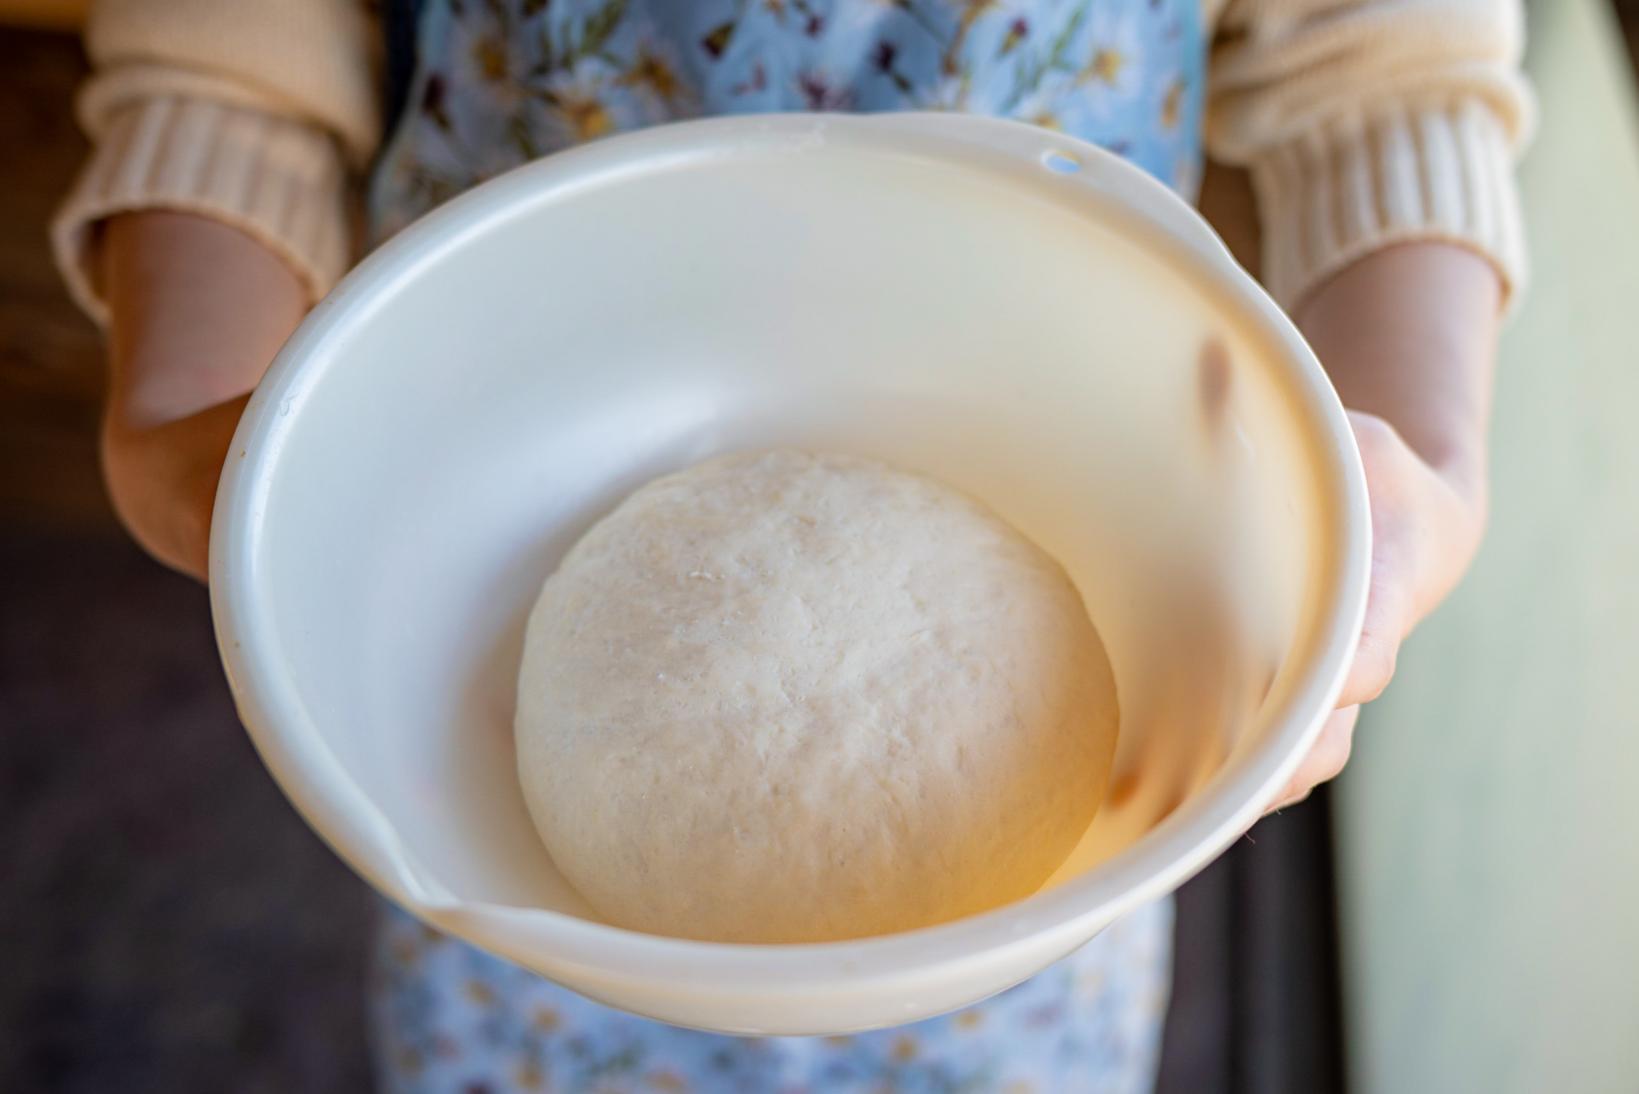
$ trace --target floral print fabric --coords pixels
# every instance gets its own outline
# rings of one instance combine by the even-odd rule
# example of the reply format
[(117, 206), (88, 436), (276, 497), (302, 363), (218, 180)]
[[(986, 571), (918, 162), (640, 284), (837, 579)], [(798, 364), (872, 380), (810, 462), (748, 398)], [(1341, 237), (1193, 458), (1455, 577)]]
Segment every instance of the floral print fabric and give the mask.
[[(383, 239), (448, 197), (520, 163), (601, 136), (694, 116), (802, 110), (948, 110), (1003, 116), (1054, 128), (1108, 147), (1191, 197), (1199, 174), (1204, 49), (1198, 0), (425, 0), (410, 99), (371, 181), (371, 236)], [(387, 1094), (500, 1094), (504, 1091), (697, 1092), (729, 1094), (1006, 1092), (1010, 1094), (1114, 1094), (1150, 1088), (1170, 977), (1171, 903), (1164, 901), (1133, 913), (1048, 971), (983, 1003), (911, 1026), (839, 1038), (739, 1038), (674, 1028), (602, 1006), (426, 928), (394, 908), (385, 914), (370, 988), (379, 1084)]]
[(904, 1027), (840, 1037), (743, 1038), (676, 1028), (596, 1004), (514, 966), (432, 931), (397, 909), (388, 909), (378, 942), (371, 995), (377, 1069), (383, 1094), (499, 1094), (516, 1091), (681, 1094), (1136, 1094), (1152, 1086), (1170, 975), (1172, 904), (1167, 900), (1130, 913), (1077, 952), (1029, 981), (964, 1010)]
[(420, 20), (417, 71), (406, 110), (376, 172), (371, 201), (376, 238), (384, 237), (453, 194), (530, 159), (609, 134), (696, 116), (758, 112), (940, 110), (1008, 117), (1066, 132), (1119, 153), (1191, 197), (1200, 169), (1204, 53), (1200, 0), (429, 0)]

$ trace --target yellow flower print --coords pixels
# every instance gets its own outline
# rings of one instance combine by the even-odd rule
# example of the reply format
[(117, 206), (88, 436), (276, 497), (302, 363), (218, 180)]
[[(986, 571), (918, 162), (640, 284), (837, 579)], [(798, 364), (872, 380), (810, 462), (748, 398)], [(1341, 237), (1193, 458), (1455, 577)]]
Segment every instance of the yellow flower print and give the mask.
[(954, 1023), (957, 1029), (965, 1031), (970, 1031), (977, 1028), (984, 1023), (985, 1015), (981, 1010), (971, 1009), (959, 1013), (955, 1016)]
[(531, 1023), (534, 1029), (545, 1034), (549, 1034), (557, 1030), (561, 1023), (561, 1019), (557, 1011), (547, 1007), (541, 1007), (534, 1012)]
[(540, 1090), (545, 1088), (545, 1075), (541, 1067), (535, 1061), (527, 1061), (516, 1069), (514, 1078), (517, 1087), (522, 1090)]
[(1025, 1080), (1015, 1080), (1007, 1085), (1004, 1089), (1003, 1094), (1034, 1094), (1035, 1088), (1034, 1084)]
[(1028, 118), (1029, 123), (1045, 129), (1057, 131), (1062, 131), (1062, 125), (1058, 117), (1050, 111), (1039, 111)]
[(652, 1089), (669, 1094), (683, 1094), (689, 1089), (686, 1080), (678, 1073), (669, 1069), (652, 1072), (647, 1076), (647, 1083)]
[(839, 1049), (849, 1047), (853, 1042), (853, 1037), (846, 1035), (841, 1035), (837, 1036), (828, 1036), (824, 1038), (824, 1043), (830, 1047)]
[(1089, 62), (1078, 77), (1078, 83), (1100, 82), (1108, 86), (1114, 86), (1118, 81), (1127, 63), (1127, 57), (1117, 49), (1101, 47), (1095, 50)]
[(555, 111), (569, 127), (577, 139), (583, 141), (594, 139), (607, 133), (612, 127), (611, 119), (602, 103), (592, 96), (559, 95), (553, 105)]
[(637, 57), (628, 71), (617, 80), (618, 85), (629, 87), (646, 87), (665, 102), (672, 103), (680, 89), (676, 73), (668, 62), (648, 50), (643, 50)]
[(498, 36), (486, 35), (477, 39), (472, 46), (473, 61), (477, 72), (486, 83), (499, 84), (507, 79), (509, 70), (508, 57), (505, 43)]
[(1160, 120), (1163, 127), (1169, 130), (1177, 128), (1181, 118), (1183, 98), (1185, 88), (1182, 80), (1176, 80), (1169, 86), (1163, 101)]
[(495, 993), (490, 986), (479, 980), (469, 980), (464, 987), (464, 993), (471, 1002), (480, 1006), (490, 1006), (496, 1001)]
[(919, 1049), (917, 1041), (913, 1037), (906, 1035), (899, 1035), (893, 1042), (890, 1055), (892, 1060), (898, 1063), (906, 1063), (916, 1058)]

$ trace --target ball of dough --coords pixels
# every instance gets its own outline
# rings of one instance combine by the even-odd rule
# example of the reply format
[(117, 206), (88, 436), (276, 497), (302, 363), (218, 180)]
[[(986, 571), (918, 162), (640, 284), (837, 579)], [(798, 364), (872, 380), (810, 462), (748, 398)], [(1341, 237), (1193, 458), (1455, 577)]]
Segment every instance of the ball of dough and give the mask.
[(860, 937), (920, 927), (990, 908), (1035, 892), (1078, 842), (1100, 801), (1119, 721), (1111, 666), (1077, 592), (1057, 562), (976, 501), (937, 482), (859, 458), (775, 450), (717, 458), (645, 485), (587, 532), (546, 582), (528, 623), (516, 721), (519, 773), (531, 816), (559, 869), (598, 913), (617, 925), (659, 934), (733, 942), (798, 942)]

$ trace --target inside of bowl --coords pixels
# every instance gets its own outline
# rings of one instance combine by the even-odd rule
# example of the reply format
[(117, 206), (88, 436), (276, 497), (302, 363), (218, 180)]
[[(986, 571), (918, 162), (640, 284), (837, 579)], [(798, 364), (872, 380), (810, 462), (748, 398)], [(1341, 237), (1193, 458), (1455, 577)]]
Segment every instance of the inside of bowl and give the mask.
[(863, 140), (816, 151), (751, 145), (732, 155), (678, 156), (532, 192), (516, 180), (504, 214), (448, 218), (395, 260), (391, 277), (363, 278), (336, 302), (337, 320), (268, 412), (275, 439), (253, 570), (287, 681), (319, 743), (397, 835), (398, 846), (378, 848), (377, 877), (414, 869), (459, 900), (592, 914), (556, 873), (527, 819), (513, 768), (511, 721), (523, 622), (542, 581), (578, 533), (647, 478), (727, 449), (780, 445), (856, 451), (934, 475), (983, 499), (1058, 558), (1072, 575), (1113, 658), (1123, 711), (1119, 754), (1106, 801), (1082, 845), (1054, 880), (1076, 875), (1132, 844), (1258, 740), (1294, 676), (1328, 554), (1316, 444), (1265, 344), (1213, 283), (1078, 179), (1040, 164), (953, 163)]

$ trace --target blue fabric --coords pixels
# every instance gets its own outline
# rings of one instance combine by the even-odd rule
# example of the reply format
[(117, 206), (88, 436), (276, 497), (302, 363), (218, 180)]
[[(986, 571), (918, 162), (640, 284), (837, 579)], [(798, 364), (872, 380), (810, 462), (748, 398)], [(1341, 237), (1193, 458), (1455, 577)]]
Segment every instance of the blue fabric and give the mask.
[(1172, 905), (1165, 901), (1132, 912), (1077, 952), (1033, 979), (972, 1007), (906, 1027), (840, 1037), (744, 1038), (676, 1028), (596, 1004), (514, 966), (430, 930), (395, 908), (386, 912), (374, 965), (372, 1025), (379, 1083), (384, 1094), (475, 1094), (533, 1090), (563, 1092), (695, 1091), (704, 1094), (941, 1094), (1000, 1091), (1009, 1094), (1137, 1094), (1152, 1087), (1169, 985)]
[(529, 159), (608, 134), (696, 116), (801, 110), (842, 111), (943, 110), (1003, 116), (1061, 130), (1115, 151), (1192, 198), (1200, 172), (1205, 49), (1199, 0), (426, 0), (416, 51), (418, 64), (397, 128), (375, 173), (371, 196), (374, 236), (382, 238), (450, 196)]

